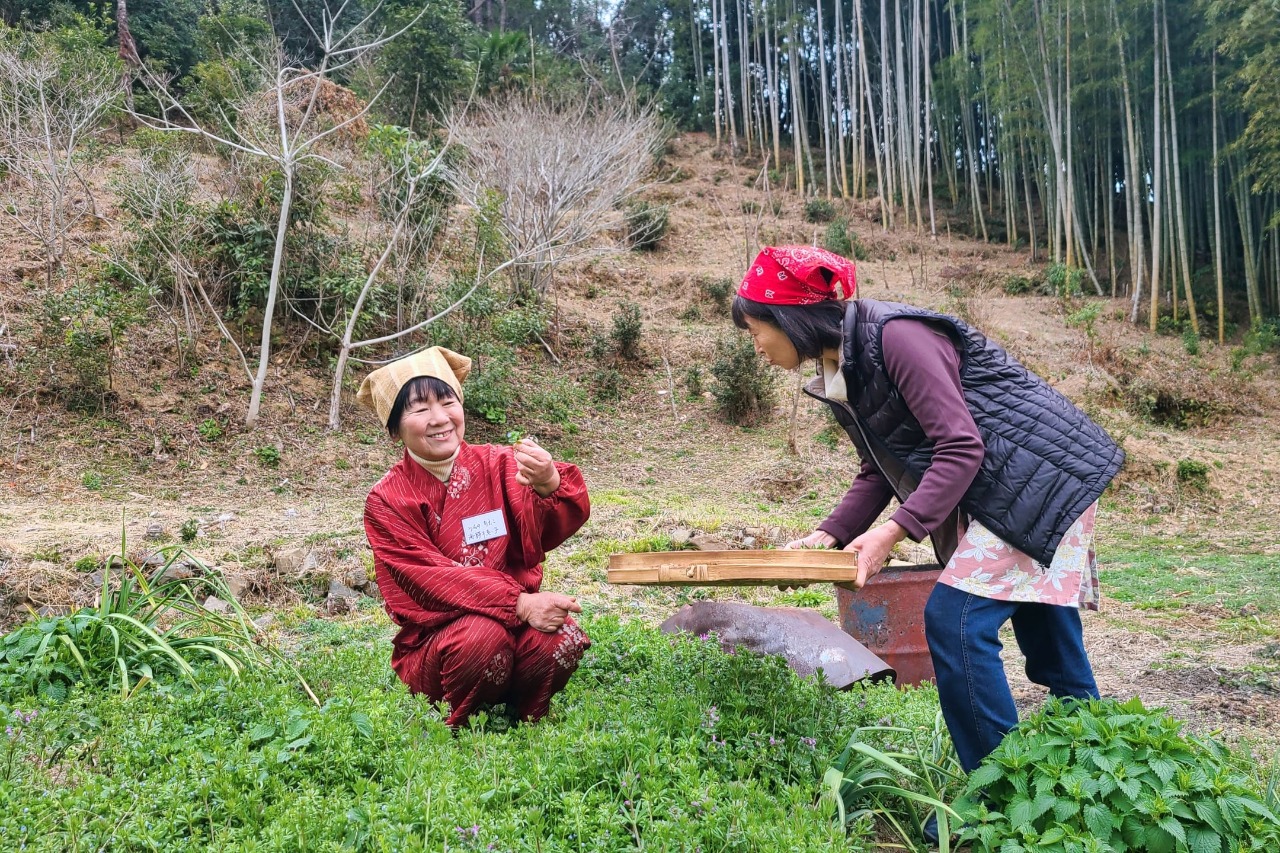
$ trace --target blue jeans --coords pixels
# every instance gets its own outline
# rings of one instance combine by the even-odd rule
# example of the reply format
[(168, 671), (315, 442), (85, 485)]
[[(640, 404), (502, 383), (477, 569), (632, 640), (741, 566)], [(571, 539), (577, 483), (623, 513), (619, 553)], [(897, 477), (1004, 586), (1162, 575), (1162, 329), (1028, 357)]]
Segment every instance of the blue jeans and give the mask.
[(1026, 602), (1011, 602), (982, 598), (941, 583), (935, 585), (925, 609), (926, 636), (934, 666), (942, 712), (963, 769), (971, 773), (1018, 722), (1018, 715), (1001, 658), (1002, 646), (998, 634), (1003, 623), (1011, 620), (1018, 645), (1026, 659), (1026, 676), (1034, 683), (1047, 687), (1057, 697), (1098, 698), (1097, 686), (1083, 645), (1082, 626), (1077, 608)]

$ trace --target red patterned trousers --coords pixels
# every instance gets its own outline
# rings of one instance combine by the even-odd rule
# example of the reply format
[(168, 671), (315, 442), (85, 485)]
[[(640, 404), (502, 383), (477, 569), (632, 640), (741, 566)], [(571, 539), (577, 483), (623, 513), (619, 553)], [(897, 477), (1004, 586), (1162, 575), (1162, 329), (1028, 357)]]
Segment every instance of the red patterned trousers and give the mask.
[(397, 672), (412, 692), (425, 694), (435, 701), (448, 702), (451, 711), (445, 722), (452, 727), (464, 723), (470, 715), (486, 704), (506, 703), (520, 720), (535, 721), (546, 715), (552, 697), (566, 685), (591, 642), (578, 625), (569, 619), (557, 632), (545, 633), (526, 625), (513, 630), (485, 616), (467, 614), (444, 626), (421, 646), (392, 662)]

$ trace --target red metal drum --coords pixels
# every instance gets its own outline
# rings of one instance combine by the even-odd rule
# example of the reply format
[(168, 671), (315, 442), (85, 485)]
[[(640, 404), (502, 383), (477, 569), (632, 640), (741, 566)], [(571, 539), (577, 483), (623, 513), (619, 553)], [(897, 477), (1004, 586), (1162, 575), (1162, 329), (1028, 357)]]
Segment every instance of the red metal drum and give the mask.
[(869, 581), (863, 589), (856, 592), (837, 587), (837, 602), (841, 628), (896, 670), (898, 686), (915, 685), (934, 680), (934, 671), (925, 636), (924, 623), (924, 607), (943, 568), (938, 564), (887, 567)]

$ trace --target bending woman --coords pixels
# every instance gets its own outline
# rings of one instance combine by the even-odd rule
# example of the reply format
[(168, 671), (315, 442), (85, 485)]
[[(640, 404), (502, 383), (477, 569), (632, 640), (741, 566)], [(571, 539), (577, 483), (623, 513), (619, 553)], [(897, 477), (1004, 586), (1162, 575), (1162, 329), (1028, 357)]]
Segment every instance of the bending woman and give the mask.
[(569, 615), (582, 610), (573, 597), (540, 590), (544, 555), (578, 530), (589, 517), (589, 499), (578, 467), (554, 461), (547, 451), (527, 438), (510, 447), (466, 444), (462, 384), (470, 368), (470, 359), (441, 347), (434, 347), (376, 370), (363, 381), (357, 399), (376, 413), (391, 437), (404, 443), (404, 457), (374, 486), (365, 503), (365, 528), (374, 556), (376, 577), (388, 614), (400, 629), (394, 640), (391, 665), (410, 690), (450, 704), (447, 724), (456, 727), (484, 705), (503, 703), (518, 720), (535, 721), (546, 715), (552, 696), (568, 683), (590, 641)]
[[(936, 673), (942, 711), (964, 770), (971, 772), (1019, 720), (1001, 661), (1000, 627), (1011, 620), (1031, 680), (1064, 697), (1097, 697), (1097, 687), (1083, 645), (1079, 608), (1097, 609), (1099, 594), (1092, 538), (1096, 501), (1121, 466), (1124, 454), (1105, 432), (1063, 396), (994, 343), (958, 319), (903, 304), (851, 298), (857, 286), (852, 262), (824, 250), (797, 245), (762, 250), (742, 281), (732, 309), (735, 325), (751, 333), (757, 353), (774, 365), (791, 370), (812, 359), (818, 374), (806, 391), (829, 406), (859, 452), (862, 468), (842, 501), (817, 529), (790, 547), (839, 547), (858, 552), (858, 587), (879, 571), (897, 541), (931, 537), (943, 571), (925, 609), (926, 635)], [(886, 523), (871, 527), (894, 496), (901, 503)]]

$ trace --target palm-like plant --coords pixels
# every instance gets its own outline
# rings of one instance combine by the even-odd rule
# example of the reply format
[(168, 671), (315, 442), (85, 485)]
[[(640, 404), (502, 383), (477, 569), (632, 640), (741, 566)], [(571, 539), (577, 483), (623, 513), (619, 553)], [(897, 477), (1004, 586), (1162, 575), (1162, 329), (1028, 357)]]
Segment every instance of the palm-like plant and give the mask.
[[(161, 551), (166, 560), (149, 575), (127, 558), (123, 535), (120, 554), (107, 560), (95, 604), (66, 616), (42, 618), (25, 624), (0, 640), (0, 685), (58, 701), (77, 686), (98, 690), (115, 690), (128, 699), (148, 684), (175, 678), (192, 680), (198, 663), (209, 661), (238, 677), (242, 670), (265, 660), (264, 651), (254, 642), (255, 630), (220, 576), (206, 570), (187, 580), (174, 577), (168, 570), (181, 558), (199, 563), (180, 546)], [(201, 605), (198, 593), (207, 593), (230, 603), (228, 613), (214, 613)]]
[[(930, 728), (910, 728), (890, 726), (864, 726), (855, 730), (848, 745), (823, 776), (824, 796), (834, 802), (842, 825), (846, 826), (861, 818), (870, 818), (890, 831), (901, 841), (904, 849), (914, 852), (928, 850), (923, 840), (923, 821), (915, 806), (920, 805), (937, 813), (940, 853), (949, 853), (952, 822), (958, 815), (947, 803), (963, 784), (965, 775), (958, 764), (940, 712)], [(871, 741), (892, 744), (883, 750), (871, 745)]]

